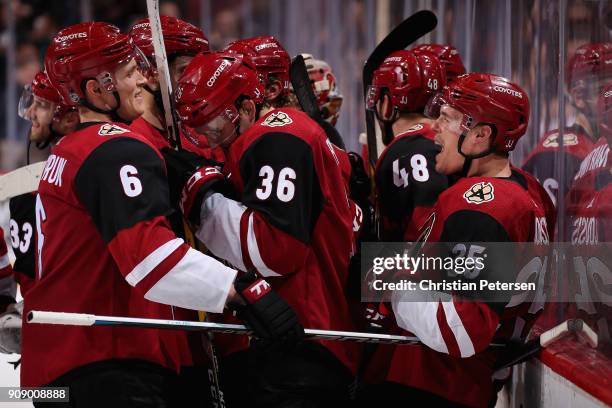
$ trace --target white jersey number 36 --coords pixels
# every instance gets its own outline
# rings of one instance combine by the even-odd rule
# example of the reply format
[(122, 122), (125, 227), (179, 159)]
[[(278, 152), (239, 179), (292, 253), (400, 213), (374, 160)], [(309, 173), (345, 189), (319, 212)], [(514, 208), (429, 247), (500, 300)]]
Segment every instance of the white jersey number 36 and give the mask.
[(289, 202), (294, 198), (295, 192), (295, 185), (293, 181), (296, 179), (296, 174), (295, 170), (289, 167), (285, 167), (278, 172), (278, 176), (276, 180), (276, 189), (274, 187), (275, 172), (271, 166), (266, 165), (261, 167), (258, 175), (262, 178), (260, 187), (256, 191), (256, 197), (261, 200), (265, 200), (269, 198), (275, 189), (278, 200), (285, 202)]

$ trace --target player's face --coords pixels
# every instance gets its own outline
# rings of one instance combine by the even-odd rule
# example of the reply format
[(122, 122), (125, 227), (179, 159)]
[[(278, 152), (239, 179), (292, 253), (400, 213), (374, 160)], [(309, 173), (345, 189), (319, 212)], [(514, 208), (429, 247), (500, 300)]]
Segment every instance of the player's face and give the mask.
[(51, 125), (56, 106), (54, 103), (34, 95), (34, 100), (27, 112), (27, 116), (30, 120), (32, 124), (30, 135), (30, 140), (35, 143), (44, 142), (50, 135), (50, 125)]
[(449, 175), (461, 171), (464, 162), (464, 158), (458, 151), (459, 138), (462, 132), (461, 124), (463, 117), (461, 112), (447, 105), (442, 105), (439, 116), (433, 123), (432, 128), (436, 134), (435, 137), (435, 144), (439, 146), (441, 150), (436, 156), (436, 171), (440, 173)]
[(179, 79), (183, 73), (185, 69), (193, 59), (193, 56), (182, 55), (184, 56), (179, 56), (175, 58), (169, 66), (170, 79), (172, 84), (172, 89), (176, 89)]
[(237, 136), (236, 122), (238, 121), (238, 113), (234, 111), (230, 111), (220, 115), (203, 125), (196, 128), (196, 132), (205, 135), (211, 148), (219, 146), (223, 148), (228, 148)]
[(136, 60), (132, 59), (131, 61), (119, 67), (115, 73), (115, 88), (119, 95), (121, 102), (119, 109), (117, 111), (120, 117), (126, 120), (134, 120), (144, 113), (145, 107), (143, 95), (144, 90), (143, 87), (147, 81), (138, 69)]

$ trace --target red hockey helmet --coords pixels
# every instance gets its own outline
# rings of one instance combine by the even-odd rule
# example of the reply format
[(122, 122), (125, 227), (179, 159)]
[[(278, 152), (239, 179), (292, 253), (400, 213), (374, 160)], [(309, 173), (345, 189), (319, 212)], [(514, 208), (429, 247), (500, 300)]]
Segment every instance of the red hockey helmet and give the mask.
[(57, 33), (47, 50), (45, 58), (45, 67), (52, 84), (60, 93), (67, 104), (76, 105), (84, 100), (83, 84), (86, 79), (96, 79), (104, 89), (111, 91), (115, 89), (114, 73), (117, 68), (135, 58), (139, 64), (139, 68), (143, 71), (147, 70), (147, 61), (143, 54), (128, 36), (120, 32), (119, 28), (111, 24), (103, 22), (88, 22), (74, 25), (64, 29)]
[[(603, 82), (612, 78), (612, 43), (592, 43), (580, 46), (569, 60), (566, 77), (566, 84), (570, 90), (577, 85), (579, 81), (585, 81), (586, 85), (593, 85), (598, 86), (603, 84)], [(599, 95), (600, 89), (597, 89), (596, 95)]]
[(459, 54), (459, 53), (455, 47), (449, 45), (437, 44), (420, 44), (411, 50), (418, 54), (424, 52), (436, 55), (445, 69), (448, 84), (454, 81), (456, 77), (466, 73), (466, 69)]
[(463, 117), (461, 127), (465, 133), (478, 124), (488, 124), (494, 126), (495, 138), (491, 147), (492, 152), (508, 152), (514, 149), (519, 138), (526, 132), (530, 112), (530, 108), (528, 96), (524, 90), (507, 79), (493, 74), (477, 73), (470, 73), (457, 78), (455, 82), (445, 87), (443, 92), (432, 98), (426, 110), (426, 114), (431, 117), (438, 117), (441, 105), (448, 105), (462, 113)]
[(75, 110), (74, 107), (66, 105), (58, 91), (54, 88), (45, 72), (40, 70), (35, 76), (31, 84), (25, 86), (19, 101), (18, 110), (19, 116), (25, 119), (28, 119), (27, 112), (32, 105), (34, 101), (35, 96), (55, 104), (54, 120), (59, 120), (67, 113)]
[(600, 94), (598, 102), (598, 114), (599, 128), (600, 136), (606, 137), (609, 142), (612, 141), (612, 83), (604, 88)]
[(255, 67), (249, 57), (241, 54), (233, 53), (213, 52), (213, 53), (197, 55), (190, 63), (181, 77), (174, 95), (177, 113), (184, 124), (194, 128), (204, 125), (221, 115), (225, 115), (227, 119), (233, 122), (237, 119), (237, 111), (233, 103), (242, 95), (247, 96), (256, 103), (262, 103), (264, 92)]
[(271, 79), (270, 76), (273, 76), (280, 80), (283, 87), (283, 92), (288, 92), (290, 88), (289, 75), (289, 69), (291, 61), (289, 54), (275, 37), (271, 36), (260, 36), (256, 37), (237, 40), (229, 44), (223, 51), (225, 52), (245, 54), (250, 56), (264, 84)]
[(416, 54), (411, 51), (402, 50), (391, 53), (374, 72), (372, 82), (367, 94), (366, 103), (368, 109), (376, 110), (376, 105), (382, 98), (384, 91), (388, 92), (391, 98), (391, 105), (388, 112), (383, 113), (384, 118), (391, 118), (394, 110), (405, 112), (418, 112), (423, 110), (431, 97), (446, 85), (446, 75), (437, 57), (431, 54), (425, 53)]
[[(209, 43), (202, 30), (195, 26), (189, 23), (174, 17), (164, 16), (160, 16), (161, 24), (167, 56), (175, 54), (182, 55), (195, 55), (210, 52)], [(130, 28), (129, 35), (134, 42), (150, 61), (153, 64), (155, 64), (154, 50), (149, 20), (148, 18), (143, 18)]]

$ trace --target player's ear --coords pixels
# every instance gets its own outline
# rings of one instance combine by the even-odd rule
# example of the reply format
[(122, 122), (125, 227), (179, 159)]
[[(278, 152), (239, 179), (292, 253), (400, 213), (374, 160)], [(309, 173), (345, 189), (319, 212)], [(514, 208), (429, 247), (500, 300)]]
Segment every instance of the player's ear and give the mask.
[(98, 81), (94, 79), (87, 79), (84, 87), (86, 96), (92, 97), (101, 95), (102, 91)]
[(490, 140), (493, 136), (493, 130), (490, 125), (483, 125), (478, 128), (478, 131), (476, 135), (476, 138), (479, 143), (484, 143), (488, 145), (492, 141)]
[(275, 99), (279, 96), (282, 91), (282, 89), (281, 82), (277, 80), (272, 80), (268, 85), (265, 90), (265, 98), (267, 101), (271, 101)]

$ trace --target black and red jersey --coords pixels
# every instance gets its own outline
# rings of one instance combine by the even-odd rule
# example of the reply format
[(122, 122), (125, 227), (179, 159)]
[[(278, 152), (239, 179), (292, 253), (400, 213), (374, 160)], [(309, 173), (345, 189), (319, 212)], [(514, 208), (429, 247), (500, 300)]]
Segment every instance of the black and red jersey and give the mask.
[(34, 282), (35, 274), (35, 253), (36, 239), (35, 204), (36, 192), (24, 194), (11, 198), (9, 202), (9, 209), (10, 213), (9, 228), (11, 245), (15, 256), (15, 261), (13, 267), (15, 280), (20, 286), (21, 293), (24, 298)]
[[(541, 183), (550, 196), (556, 207), (556, 194), (559, 187), (559, 181), (555, 176), (556, 168), (560, 151), (559, 134), (559, 130), (553, 130), (544, 134), (534, 149), (529, 155), (523, 164), (522, 168), (537, 178)], [(565, 180), (564, 191), (568, 191), (572, 181), (579, 168), (581, 162), (594, 147), (594, 141), (581, 126), (576, 125), (565, 128), (563, 139), (563, 151), (565, 155), (565, 166), (563, 179)]]
[[(211, 252), (242, 270), (256, 269), (294, 309), (304, 327), (338, 330), (354, 330), (345, 296), (349, 259), (354, 249), (353, 227), (355, 206), (351, 204), (337, 151), (326, 136), (322, 128), (304, 113), (294, 109), (285, 108), (270, 111), (234, 141), (228, 152), (224, 172), (238, 194), (239, 201), (233, 201), (215, 192), (204, 201), (202, 208), (202, 224), (196, 234)], [(355, 372), (359, 353), (359, 344), (321, 341), (346, 367)]]
[[(476, 299), (471, 300), (448, 291), (444, 300), (421, 302), (402, 301), (400, 296), (392, 302), (397, 325), (420, 338), (424, 345), (394, 347), (386, 380), (431, 392), (453, 402), (470, 406), (487, 407), (493, 395), (492, 376), (497, 353), (489, 348), (489, 343), (524, 339), (542, 307), (533, 308), (531, 301), (535, 296), (526, 296), (525, 301), (515, 296), (503, 302), (490, 302)], [(548, 244), (545, 210), (529, 193), (527, 180), (517, 173), (508, 178), (472, 177), (461, 179), (442, 193), (434, 208), (435, 219), (428, 241), (454, 243), (454, 247), (449, 249), (448, 256), (464, 256), (473, 252), (482, 256), (493, 255), (495, 250), (487, 247), (485, 243), (535, 242), (539, 244)], [(494, 280), (498, 271), (488, 267), (481, 272), (480, 279)], [(520, 280), (520, 261), (516, 263), (512, 279)], [(471, 243), (478, 243), (478, 248), (473, 248)]]
[[(172, 319), (170, 304), (186, 308), (222, 312), (236, 272), (188, 246), (170, 230), (166, 216), (171, 211), (164, 164), (160, 154), (145, 138), (134, 133), (121, 123), (89, 123), (84, 124), (75, 132), (66, 136), (53, 148), (42, 174), (35, 206), (37, 239), (36, 262), (36, 282), (26, 297), (24, 314), (31, 310), (85, 313), (104, 315)], [(118, 327), (78, 327), (25, 324), (22, 335), (23, 354), (21, 378), (23, 386), (41, 386), (80, 366), (111, 359), (142, 359), (173, 369), (185, 363), (185, 337), (178, 332)]]
[(439, 150), (433, 140), (435, 135), (428, 123), (419, 123), (394, 138), (378, 159), (375, 171), (377, 211), (380, 222), (380, 230), (381, 239), (389, 241), (415, 241), (418, 237), (419, 231), (429, 215), (440, 193), (448, 187), (448, 181), (447, 177), (436, 172), (435, 167), (435, 157)]

